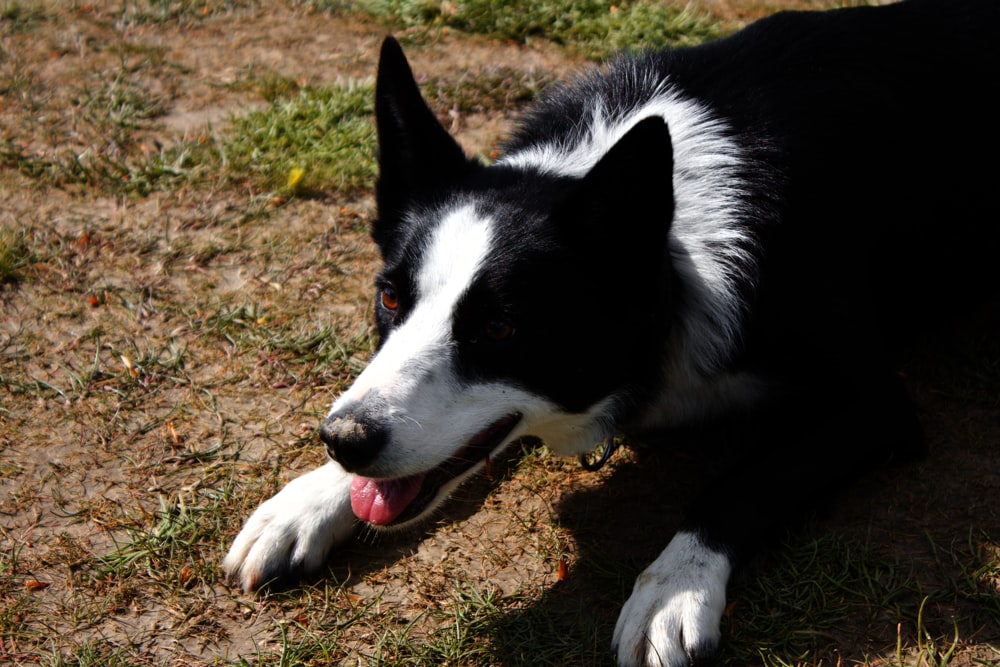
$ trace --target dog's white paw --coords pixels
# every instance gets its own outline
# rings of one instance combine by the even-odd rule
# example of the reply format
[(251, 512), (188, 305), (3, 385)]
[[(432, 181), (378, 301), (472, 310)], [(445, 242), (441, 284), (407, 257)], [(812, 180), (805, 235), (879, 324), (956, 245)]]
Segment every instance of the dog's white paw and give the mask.
[(665, 550), (637, 579), (632, 593), (622, 610), (615, 629), (612, 647), (617, 656), (619, 667), (682, 667), (712, 655), (716, 650), (720, 637), (719, 624), (725, 608), (725, 589), (731, 570), (731, 562), (726, 555), (708, 548), (693, 533), (681, 532), (676, 534)]
[(354, 534), (356, 521), (351, 508), (350, 491), (353, 475), (346, 472), (336, 463), (331, 462), (291, 481), (277, 494), (259, 506), (246, 522), (222, 563), (222, 569), (231, 577), (238, 580), (245, 591), (252, 591), (271, 581), (316, 570), (322, 565), (331, 549)]

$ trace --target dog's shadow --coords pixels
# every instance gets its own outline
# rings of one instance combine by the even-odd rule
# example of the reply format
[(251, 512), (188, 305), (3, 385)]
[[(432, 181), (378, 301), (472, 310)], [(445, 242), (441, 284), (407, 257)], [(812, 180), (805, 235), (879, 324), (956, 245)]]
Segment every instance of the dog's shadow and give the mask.
[(493, 628), (491, 639), (496, 653), (504, 657), (503, 664), (546, 665), (614, 665), (610, 647), (616, 619), (638, 573), (663, 550), (681, 523), (684, 509), (706, 479), (695, 461), (677, 452), (661, 452), (639, 448), (618, 454), (600, 474), (601, 481), (565, 493), (555, 508), (560, 526), (571, 531), (573, 552), (563, 576), (534, 602), (502, 617)]
[[(870, 652), (891, 651), (898, 637), (907, 646), (917, 646), (925, 631), (948, 636), (953, 618), (964, 636), (1000, 635), (1000, 591), (970, 584), (942, 588), (942, 580), (968, 581), (970, 572), (997, 566), (988, 552), (974, 553), (978, 548), (1000, 538), (1000, 510), (982, 490), (999, 488), (1000, 464), (992, 449), (1000, 437), (1000, 416), (987, 410), (970, 426), (968, 407), (925, 395), (925, 424), (932, 447), (929, 458), (903, 468), (877, 472), (858, 484), (807, 527), (745, 569), (730, 585), (729, 594), (737, 602), (723, 621), (722, 665), (758, 663), (755, 644), (774, 645), (774, 637), (754, 627), (754, 614), (767, 614), (766, 587), (786, 559), (815, 545), (844, 547), (844, 558), (853, 558), (856, 545), (868, 545), (896, 564), (899, 579), (890, 607), (859, 609), (861, 621), (830, 632), (821, 609), (814, 627), (807, 621), (802, 633), (818, 638), (810, 650), (818, 658), (862, 661)], [(661, 552), (683, 521), (683, 510), (712, 479), (701, 461), (683, 454), (638, 448), (616, 455), (594, 482), (564, 492), (554, 508), (557, 524), (573, 535), (566, 573), (540, 595), (508, 605), (482, 630), (499, 665), (615, 665), (609, 649), (616, 620), (638, 574)], [(390, 568), (413, 554), (420, 541), (435, 533), (434, 525), (399, 535), (361, 540), (333, 558), (326, 575), (351, 586)], [(498, 483), (468, 486), (438, 515), (445, 523), (460, 523), (479, 511)], [(516, 459), (495, 471), (498, 481), (510, 476)], [(926, 599), (935, 604), (934, 609), (921, 610)], [(861, 592), (852, 604), (867, 604)], [(774, 655), (795, 662), (796, 655)], [(921, 612), (925, 628), (917, 627)]]
[[(811, 515), (804, 527), (785, 535), (738, 573), (730, 584), (719, 663), (729, 665), (760, 664), (759, 646), (792, 665), (806, 652), (818, 661), (864, 662), (872, 655), (895, 655), (896, 643), (926, 652), (930, 637), (946, 651), (956, 632), (983, 644), (1000, 642), (1000, 586), (995, 575), (1000, 564), (1000, 509), (995, 502), (1000, 483), (1000, 461), (994, 445), (1000, 441), (1000, 417), (996, 410), (978, 410), (944, 398), (924, 396), (924, 423), (932, 448), (927, 459), (899, 468), (876, 471)], [(683, 510), (712, 479), (698, 462), (668, 453), (639, 451), (633, 458), (617, 463), (602, 484), (566, 495), (557, 508), (559, 519), (575, 535), (575, 565), (535, 602), (503, 617), (493, 628), (491, 639), (507, 664), (615, 665), (609, 650), (616, 619), (637, 575), (660, 553), (683, 520)], [(829, 588), (816, 598), (798, 593), (823, 581)], [(535, 646), (535, 660), (519, 652), (524, 644)], [(809, 581), (788, 580), (802, 566)]]

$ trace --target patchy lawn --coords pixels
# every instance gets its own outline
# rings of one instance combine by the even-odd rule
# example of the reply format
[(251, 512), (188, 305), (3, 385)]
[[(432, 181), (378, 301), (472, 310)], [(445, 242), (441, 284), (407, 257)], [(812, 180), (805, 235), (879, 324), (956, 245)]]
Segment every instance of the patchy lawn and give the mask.
[[(377, 255), (365, 232), (372, 213), (371, 85), (380, 38), (390, 30), (401, 36), (433, 107), (472, 153), (488, 156), (519, 109), (545, 86), (621, 45), (704, 40), (783, 6), (825, 6), (824, 2), (712, 0), (681, 10), (657, 2), (531, 3), (531, 11), (509, 11), (509, 3), (214, 0), (0, 1), (0, 663), (59, 665), (200, 665), (219, 664), (610, 665), (610, 632), (635, 575), (663, 548), (701, 478), (685, 459), (638, 450), (624, 452), (596, 475), (536, 448), (468, 488), (423, 533), (389, 537), (367, 535), (332, 560), (328, 572), (288, 590), (247, 597), (221, 579), (217, 564), (248, 513), (286, 481), (324, 460), (314, 432), (332, 399), (361, 370), (373, 347), (369, 300)], [(724, 664), (974, 665), (1000, 663), (1000, 352), (997, 342), (963, 330), (929, 345), (906, 371), (931, 440), (931, 457), (917, 465), (876, 475), (732, 586), (723, 656)]]

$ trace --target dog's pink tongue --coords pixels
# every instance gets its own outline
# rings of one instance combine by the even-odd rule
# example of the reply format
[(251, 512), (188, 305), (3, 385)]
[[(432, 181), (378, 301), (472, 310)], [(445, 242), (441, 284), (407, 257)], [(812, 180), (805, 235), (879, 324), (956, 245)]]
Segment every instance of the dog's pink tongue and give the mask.
[(358, 476), (352, 481), (351, 494), (352, 511), (362, 521), (377, 525), (387, 525), (403, 512), (419, 493), (423, 480), (423, 475), (393, 480), (378, 480)]

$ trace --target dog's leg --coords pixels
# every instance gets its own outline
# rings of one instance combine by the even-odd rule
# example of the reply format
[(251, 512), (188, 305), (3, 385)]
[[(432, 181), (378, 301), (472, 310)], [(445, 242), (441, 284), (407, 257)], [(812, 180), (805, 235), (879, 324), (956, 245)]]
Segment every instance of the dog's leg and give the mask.
[(715, 481), (689, 510), (684, 529), (678, 532), (660, 556), (640, 575), (620, 615), (612, 642), (620, 667), (683, 667), (713, 655), (720, 639), (719, 625), (726, 605), (726, 586), (732, 569), (750, 559), (769, 539), (802, 520), (815, 506), (817, 501), (848, 485), (864, 472), (897, 459), (911, 458), (921, 450), (922, 439), (915, 412), (897, 378), (889, 375), (830, 382), (839, 401), (807, 391), (815, 400), (792, 401), (735, 425), (734, 432), (756, 452), (739, 466)]
[(719, 623), (726, 603), (726, 586), (732, 567), (729, 556), (706, 546), (695, 533), (683, 531), (676, 534), (664, 551), (637, 579), (631, 596), (623, 607), (614, 631), (612, 650), (617, 654), (619, 667), (646, 666), (681, 667), (713, 655), (720, 639)]
[(223, 570), (231, 577), (238, 580), (245, 591), (255, 590), (270, 582), (317, 570), (323, 563), (334, 546), (353, 535), (357, 524), (350, 503), (350, 487), (354, 476), (346, 472), (334, 461), (292, 480), (277, 494), (259, 506), (247, 521), (222, 563)]
[(817, 493), (830, 487), (835, 477), (843, 479), (846, 469), (838, 457), (830, 457), (826, 470), (817, 458), (784, 448), (760, 457), (715, 480), (688, 510), (684, 525), (661, 554), (637, 579), (632, 593), (622, 609), (614, 635), (613, 650), (617, 654), (619, 667), (685, 667), (710, 658), (717, 649), (721, 634), (719, 627), (726, 603), (726, 587), (732, 569), (750, 559), (779, 527), (793, 524)]

